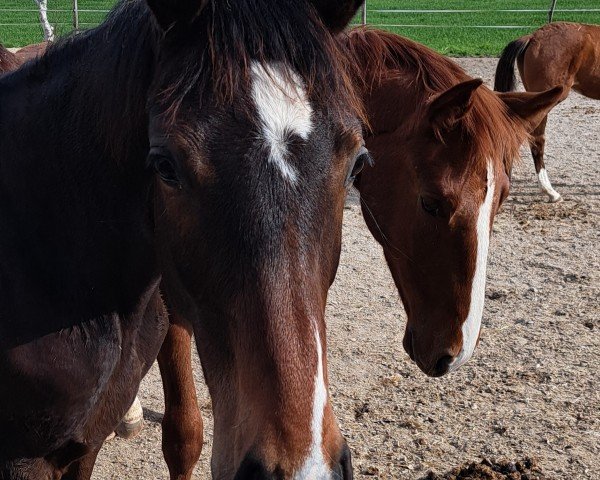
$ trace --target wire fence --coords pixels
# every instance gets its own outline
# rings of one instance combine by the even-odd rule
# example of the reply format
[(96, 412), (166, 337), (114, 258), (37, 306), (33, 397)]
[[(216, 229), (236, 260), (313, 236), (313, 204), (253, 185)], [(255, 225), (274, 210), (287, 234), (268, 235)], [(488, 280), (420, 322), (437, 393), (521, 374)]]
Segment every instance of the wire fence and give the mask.
[(559, 20), (583, 23), (600, 23), (600, 5), (598, 0), (367, 0), (353, 23), (372, 26), (389, 30), (429, 46), (442, 53), (455, 56), (497, 56), (508, 43), (518, 37), (532, 32), (546, 23)]
[[(470, 42), (479, 46), (482, 54), (495, 54), (499, 47), (493, 43), (495, 34), (498, 46), (516, 32), (521, 34), (531, 31), (552, 20), (566, 20), (587, 23), (600, 23), (600, 7), (597, 0), (430, 0), (366, 0), (362, 10), (355, 20), (355, 24), (366, 24), (394, 31), (430, 45), (445, 53), (460, 54), (460, 50), (444, 49), (445, 44), (452, 44), (456, 38), (466, 44)], [(0, 0), (0, 43), (15, 47), (38, 42), (43, 39), (44, 31), (40, 23), (39, 12), (35, 0)], [(48, 21), (57, 36), (76, 30), (88, 28), (99, 24), (118, 0), (47, 0), (48, 6), (47, 13)]]
[[(381, 3), (373, 0), (365, 0), (361, 10), (360, 18), (363, 25), (369, 25), (378, 27), (417, 28), (469, 28), (506, 29), (521, 29), (541, 26), (539, 22), (515, 25), (481, 24), (461, 23), (455, 18), (465, 14), (482, 14), (489, 18), (502, 14), (542, 14), (547, 16), (547, 22), (552, 22), (555, 14), (600, 14), (600, 8), (589, 7), (585, 8), (556, 8), (558, 0), (548, 0), (548, 8), (465, 8), (443, 9), (438, 8), (408, 9), (377, 8), (372, 6)], [(413, 19), (424, 15), (437, 17), (444, 16), (450, 22), (444, 23), (430, 23), (398, 22), (398, 19), (406, 18)], [(485, 5), (484, 1), (479, 3)]]
[(36, 0), (0, 0), (0, 42), (10, 47), (16, 47), (39, 42), (44, 39), (49, 26), (56, 36), (67, 34), (74, 30), (89, 28), (99, 24), (118, 0), (47, 0), (47, 6), (44, 10), (48, 22), (45, 29), (40, 17), (40, 9), (37, 4)]
[(362, 24), (380, 27), (445, 28), (458, 28), (519, 29), (540, 26), (531, 24), (523, 25), (482, 25), (462, 24), (453, 22), (449, 24), (405, 23), (382, 22), (382, 16), (388, 16), (388, 18), (397, 18), (404, 15), (408, 17), (417, 15), (441, 15), (454, 16), (464, 14), (483, 14), (487, 15), (500, 14), (547, 14), (547, 22), (552, 22), (555, 13), (568, 14), (581, 14), (600, 13), (600, 8), (556, 8), (558, 0), (549, 0), (548, 8), (491, 8), (485, 9), (479, 8), (463, 9), (459, 8), (453, 9), (437, 9), (433, 8), (421, 9), (405, 9), (373, 8), (369, 6), (377, 1), (364, 0), (360, 15)]

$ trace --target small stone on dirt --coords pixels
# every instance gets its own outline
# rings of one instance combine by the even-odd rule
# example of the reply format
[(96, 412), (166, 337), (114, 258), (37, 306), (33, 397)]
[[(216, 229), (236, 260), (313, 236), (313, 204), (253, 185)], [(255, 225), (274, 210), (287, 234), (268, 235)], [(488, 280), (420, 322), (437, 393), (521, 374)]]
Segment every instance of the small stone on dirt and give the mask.
[(496, 300), (504, 298), (507, 296), (505, 292), (501, 291), (492, 290), (485, 296), (489, 299), (492, 300)]
[(362, 472), (363, 475), (371, 476), (375, 476), (379, 474), (379, 469), (373, 466), (368, 466), (364, 468)]
[(363, 418), (365, 414), (370, 412), (370, 408), (368, 403), (364, 403), (361, 405), (359, 405), (355, 407), (355, 419), (359, 420), (359, 419)]

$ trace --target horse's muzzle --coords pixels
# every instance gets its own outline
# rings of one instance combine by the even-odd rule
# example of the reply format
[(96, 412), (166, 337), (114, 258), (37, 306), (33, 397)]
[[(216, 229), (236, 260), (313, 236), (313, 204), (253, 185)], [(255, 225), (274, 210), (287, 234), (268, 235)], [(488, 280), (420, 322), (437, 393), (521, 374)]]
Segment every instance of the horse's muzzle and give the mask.
[(327, 478), (317, 478), (319, 479), (308, 478), (304, 479), (297, 476), (291, 477), (286, 477), (278, 468), (273, 472), (269, 472), (264, 466), (262, 462), (252, 455), (248, 455), (241, 464), (233, 480), (293, 480), (322, 480), (353, 480), (353, 473), (351, 455), (350, 450), (346, 442), (344, 442), (339, 461), (332, 469), (331, 475)]

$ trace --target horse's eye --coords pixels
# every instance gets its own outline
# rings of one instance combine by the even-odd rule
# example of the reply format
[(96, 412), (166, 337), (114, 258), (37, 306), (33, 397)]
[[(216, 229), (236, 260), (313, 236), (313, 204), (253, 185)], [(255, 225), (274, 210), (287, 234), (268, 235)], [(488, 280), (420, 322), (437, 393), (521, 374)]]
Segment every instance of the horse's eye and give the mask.
[(174, 162), (171, 156), (161, 151), (156, 151), (152, 150), (148, 157), (148, 165), (154, 169), (164, 183), (172, 187), (181, 188), (181, 184), (177, 170), (175, 167)]
[(373, 165), (373, 160), (369, 153), (367, 149), (363, 146), (359, 151), (349, 172), (345, 184), (347, 188), (352, 184), (363, 169), (365, 165)]
[(421, 205), (424, 211), (430, 215), (434, 216), (438, 216), (440, 212), (440, 202), (434, 199), (421, 196)]

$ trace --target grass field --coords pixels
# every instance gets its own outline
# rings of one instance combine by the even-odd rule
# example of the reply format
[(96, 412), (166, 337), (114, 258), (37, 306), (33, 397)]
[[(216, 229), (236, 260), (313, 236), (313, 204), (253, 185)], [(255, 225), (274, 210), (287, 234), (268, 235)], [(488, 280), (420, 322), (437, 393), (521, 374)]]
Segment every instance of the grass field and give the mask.
[[(43, 33), (39, 24), (37, 6), (34, 0), (0, 0), (0, 42), (9, 47), (17, 47), (39, 42), (43, 39)], [(62, 35), (72, 31), (73, 16), (72, 11), (73, 0), (48, 0), (48, 15), (50, 23), (55, 27), (56, 34)], [(78, 0), (79, 12), (79, 19), (81, 28), (88, 28), (100, 23), (107, 13), (101, 12), (92, 12), (88, 10), (110, 10), (117, 0)]]
[[(412, 25), (399, 27), (382, 27), (421, 42), (445, 54), (456, 56), (497, 56), (506, 44), (512, 40), (536, 29), (547, 22), (547, 11), (551, 0), (367, 0), (368, 10), (368, 23), (374, 25)], [(554, 21), (569, 21), (600, 24), (600, 11), (594, 12), (555, 12)], [(599, 0), (557, 0), (557, 9), (600, 9)], [(376, 10), (483, 10), (482, 12), (424, 13), (380, 13)], [(493, 10), (544, 10), (544, 12), (494, 12)], [(511, 26), (520, 28), (481, 28), (486, 26)]]
[[(456, 56), (482, 56), (497, 55), (508, 42), (517, 37), (534, 30), (547, 21), (547, 12), (496, 12), (492, 10), (531, 9), (547, 10), (551, 0), (368, 0), (368, 23), (391, 30), (426, 44), (443, 53)], [(14, 47), (41, 41), (42, 32), (38, 23), (36, 5), (33, 0), (2, 0), (0, 7), (0, 42)], [(64, 34), (72, 30), (72, 0), (48, 0), (50, 22), (55, 26), (57, 34)], [(117, 0), (79, 0), (80, 23), (83, 28), (91, 27), (101, 21), (105, 13), (88, 10), (108, 10)], [(561, 20), (600, 24), (600, 12), (559, 12), (555, 13), (554, 20)], [(558, 0), (556, 9), (600, 9), (599, 0)], [(376, 10), (483, 10), (483, 12), (453, 13), (383, 13)], [(486, 26), (511, 26), (520, 28), (481, 28)], [(404, 25), (398, 27), (384, 25)]]

